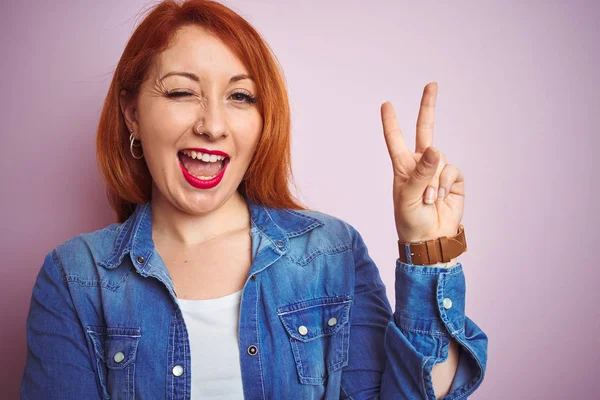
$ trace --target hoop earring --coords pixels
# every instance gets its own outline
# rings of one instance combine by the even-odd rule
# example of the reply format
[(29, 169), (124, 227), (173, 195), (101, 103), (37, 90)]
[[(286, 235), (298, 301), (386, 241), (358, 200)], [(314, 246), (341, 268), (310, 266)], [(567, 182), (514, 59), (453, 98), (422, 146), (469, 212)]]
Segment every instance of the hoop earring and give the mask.
[(134, 145), (136, 147), (141, 147), (141, 142), (140, 140), (137, 144), (135, 143), (134, 142), (135, 138), (134, 137), (134, 131), (132, 130), (130, 130), (130, 151), (134, 159), (142, 159), (144, 156), (142, 150), (142, 155), (140, 156), (139, 157), (134, 154), (133, 149)]

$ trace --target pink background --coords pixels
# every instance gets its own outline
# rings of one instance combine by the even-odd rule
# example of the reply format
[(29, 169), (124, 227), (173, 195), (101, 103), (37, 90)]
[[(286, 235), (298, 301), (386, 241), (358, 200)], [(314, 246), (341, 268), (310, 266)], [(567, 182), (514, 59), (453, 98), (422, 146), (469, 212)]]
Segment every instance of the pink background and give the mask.
[[(467, 312), (490, 336), (487, 378), (473, 399), (575, 398), (600, 396), (595, 372), (600, 346), (597, 286), (600, 276), (595, 249), (599, 248), (596, 163), (599, 140), (597, 122), (600, 109), (598, 41), (600, 7), (592, 2), (523, 2), (500, 0), (463, 2), (321, 1), (236, 0), (228, 3), (261, 31), (283, 64), (289, 86), (293, 115), (293, 162), (301, 196), (310, 206), (349, 221), (362, 233), (385, 281), (392, 305), (394, 268), (397, 251), (391, 196), (392, 171), (380, 125), (379, 106), (385, 99), (393, 102), (409, 146), (414, 148), (414, 126), (423, 85), (432, 80), (439, 83), (437, 122), (434, 143), (465, 174), (467, 195), (464, 219), (469, 251), (461, 256), (468, 280)], [(16, 399), (26, 353), (24, 326), (33, 284), (46, 253), (63, 241), (79, 233), (99, 229), (113, 222), (94, 159), (95, 129), (112, 72), (146, 1), (63, 1), (11, 2), (3, 5), (0, 20), (1, 65), (0, 154), (2, 278), (0, 282), (1, 394)]]

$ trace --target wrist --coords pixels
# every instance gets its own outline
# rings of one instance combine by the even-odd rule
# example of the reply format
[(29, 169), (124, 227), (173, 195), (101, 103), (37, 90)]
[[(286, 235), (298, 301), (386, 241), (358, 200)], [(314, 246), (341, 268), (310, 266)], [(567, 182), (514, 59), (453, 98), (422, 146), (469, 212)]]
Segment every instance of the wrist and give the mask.
[(467, 247), (463, 225), (459, 225), (457, 234), (451, 237), (445, 236), (441, 236), (435, 239), (423, 240), (416, 242), (406, 242), (398, 240), (399, 257), (400, 261), (408, 264), (446, 268), (450, 268), (460, 263), (458, 256), (467, 251)]
[(457, 258), (451, 259), (448, 263), (440, 262), (441, 263), (423, 265), (421, 266), (428, 267), (434, 267), (449, 268), (454, 266), (458, 264), (459, 262), (458, 256)]

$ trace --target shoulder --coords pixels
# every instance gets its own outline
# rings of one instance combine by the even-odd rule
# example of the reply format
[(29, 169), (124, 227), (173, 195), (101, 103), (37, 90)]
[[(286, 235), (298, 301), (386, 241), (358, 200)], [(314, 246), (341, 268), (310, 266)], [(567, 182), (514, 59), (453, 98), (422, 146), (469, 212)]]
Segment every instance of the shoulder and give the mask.
[(56, 246), (50, 253), (54, 261), (65, 275), (80, 274), (88, 275), (91, 266), (94, 270), (97, 262), (107, 258), (112, 252), (121, 232), (122, 223), (113, 223), (103, 228), (95, 231), (82, 233), (72, 237)]
[[(316, 238), (320, 241), (339, 243), (352, 243), (356, 236), (357, 232), (355, 228), (345, 220), (337, 216), (321, 211), (309, 209), (307, 210), (297, 210), (285, 208), (276, 210), (277, 215), (277, 219), (276, 223), (281, 226), (288, 232), (288, 236), (292, 237), (298, 234), (309, 233), (308, 237)], [(299, 233), (294, 227), (298, 227), (302, 230)]]
[(309, 209), (307, 210), (299, 210), (285, 209), (284, 208), (285, 212), (303, 216), (317, 220), (323, 223), (323, 226), (326, 226), (328, 230), (347, 230), (351, 228), (351, 226), (348, 222), (341, 218), (321, 211)]

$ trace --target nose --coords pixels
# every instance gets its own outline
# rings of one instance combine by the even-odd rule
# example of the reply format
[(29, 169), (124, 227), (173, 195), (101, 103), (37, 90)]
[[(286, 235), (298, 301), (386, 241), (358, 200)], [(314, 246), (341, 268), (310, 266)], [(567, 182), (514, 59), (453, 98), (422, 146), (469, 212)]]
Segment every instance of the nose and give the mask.
[(202, 108), (202, 114), (195, 127), (195, 132), (200, 135), (204, 135), (212, 141), (216, 140), (227, 135), (226, 124), (226, 115), (223, 104), (218, 101), (207, 101), (205, 107)]

